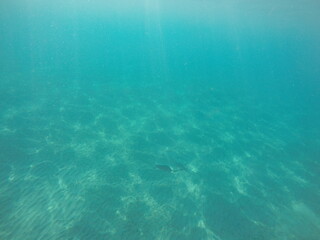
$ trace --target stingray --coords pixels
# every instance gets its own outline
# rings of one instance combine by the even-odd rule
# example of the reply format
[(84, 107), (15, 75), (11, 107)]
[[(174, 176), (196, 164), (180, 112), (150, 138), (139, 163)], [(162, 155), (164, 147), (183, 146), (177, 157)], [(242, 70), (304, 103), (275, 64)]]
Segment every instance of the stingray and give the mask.
[(166, 172), (170, 172), (171, 173), (180, 171), (185, 170), (186, 172), (186, 168), (185, 167), (181, 167), (176, 169), (174, 169), (171, 167), (167, 165), (162, 165), (158, 164), (154, 166), (156, 166), (157, 169), (158, 167), (158, 169)]
[(163, 171), (168, 172), (173, 172), (173, 170), (170, 166), (166, 165), (156, 165), (156, 169), (157, 168)]

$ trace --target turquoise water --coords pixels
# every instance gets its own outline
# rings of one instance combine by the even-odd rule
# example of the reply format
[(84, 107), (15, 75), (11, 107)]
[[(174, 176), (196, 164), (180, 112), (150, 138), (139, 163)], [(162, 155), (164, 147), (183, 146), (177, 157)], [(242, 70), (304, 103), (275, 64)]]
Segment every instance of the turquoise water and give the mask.
[(318, 240), (320, 235), (320, 68), (320, 32), (316, 24), (320, 21), (320, 4), (315, 1), (235, 1), (168, 1), (164, 0), (108, 1), (20, 1), (0, 2), (0, 240), (93, 240), (116, 239), (140, 240), (144, 239), (197, 240)]

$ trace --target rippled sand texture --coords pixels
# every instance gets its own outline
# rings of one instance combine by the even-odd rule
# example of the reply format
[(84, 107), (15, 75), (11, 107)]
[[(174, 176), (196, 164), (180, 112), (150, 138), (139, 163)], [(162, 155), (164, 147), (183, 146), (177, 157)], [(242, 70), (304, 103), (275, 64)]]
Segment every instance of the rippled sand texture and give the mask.
[[(109, 85), (89, 86), (79, 90), (46, 86), (38, 93), (31, 96), (31, 89), (8, 92), (1, 104), (0, 127), (1, 160), (0, 165), (0, 238), (5, 240), (92, 239), (191, 239), (241, 240), (300, 239), (316, 240), (320, 235), (319, 147), (320, 143), (316, 130), (313, 139), (309, 139), (310, 133), (294, 120), (299, 117), (299, 113), (267, 105), (248, 96), (236, 93), (231, 94), (221, 89), (183, 84), (179, 87), (165, 86), (149, 86)], [(176, 172), (163, 171), (156, 167), (157, 164), (169, 166), (173, 169), (184, 169)]]

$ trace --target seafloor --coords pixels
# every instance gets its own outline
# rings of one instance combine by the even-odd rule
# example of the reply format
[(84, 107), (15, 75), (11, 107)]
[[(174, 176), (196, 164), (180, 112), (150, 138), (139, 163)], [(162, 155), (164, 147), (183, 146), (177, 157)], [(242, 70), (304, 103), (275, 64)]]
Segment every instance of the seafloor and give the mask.
[[(180, 81), (157, 84), (102, 83), (103, 81), (89, 81), (85, 84), (68, 83), (68, 78), (60, 81), (44, 79), (29, 82), (16, 76), (2, 81), (0, 117), (0, 207), (0, 238), (4, 240), (99, 239), (159, 239), (273, 240), (318, 240), (320, 235), (319, 146), (319, 129), (315, 129), (315, 124), (308, 124), (314, 113), (303, 106), (293, 106), (271, 96), (252, 95), (250, 91), (213, 86), (193, 80), (189, 82)], [(171, 168), (172, 172), (157, 168), (156, 165), (165, 165)]]

